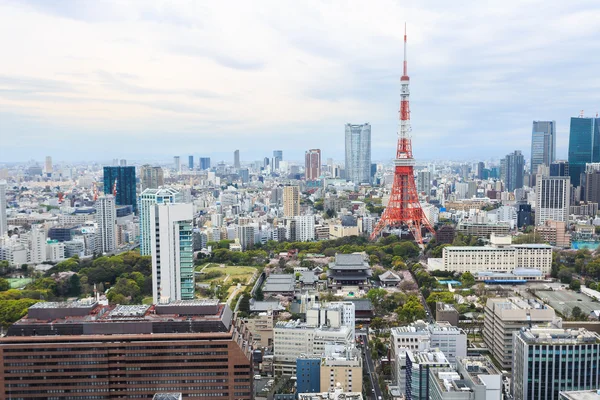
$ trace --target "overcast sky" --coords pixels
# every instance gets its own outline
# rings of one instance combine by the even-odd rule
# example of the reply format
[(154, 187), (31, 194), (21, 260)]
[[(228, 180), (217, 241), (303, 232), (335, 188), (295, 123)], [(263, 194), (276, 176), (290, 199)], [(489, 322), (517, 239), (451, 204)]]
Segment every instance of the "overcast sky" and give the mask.
[(55, 160), (103, 160), (115, 158), (168, 160), (174, 155), (211, 155), (216, 159), (233, 159), (232, 152), (239, 147), (242, 160), (250, 161), (271, 155), (273, 149), (283, 149), (284, 159), (301, 160), (306, 149), (322, 148), (323, 158), (344, 158), (344, 123), (372, 123), (372, 159), (391, 160), (395, 152), (404, 21), (408, 22), (408, 49), (414, 153), (417, 159), (496, 159), (517, 148), (529, 156), (532, 120), (557, 120), (559, 158), (567, 155), (569, 118), (584, 110), (589, 117), (600, 110), (600, 3), (596, 1), (382, 1), (206, 1), (132, 1), (0, 0), (0, 162), (39, 159), (51, 154)]

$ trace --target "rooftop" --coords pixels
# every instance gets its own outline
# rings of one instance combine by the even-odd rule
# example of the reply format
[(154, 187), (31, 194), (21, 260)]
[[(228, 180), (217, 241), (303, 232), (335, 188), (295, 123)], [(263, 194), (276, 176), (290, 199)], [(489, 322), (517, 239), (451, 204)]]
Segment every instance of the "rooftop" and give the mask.
[(226, 304), (220, 304), (214, 300), (193, 300), (155, 305), (104, 305), (94, 302), (40, 302), (30, 307), (27, 315), (12, 325), (6, 336), (79, 335), (112, 334), (174, 333), (181, 332), (229, 332), (232, 319), (232, 311)]
[(582, 391), (561, 391), (559, 396), (560, 400), (600, 400), (600, 390), (586, 390)]
[(345, 254), (337, 253), (335, 257), (335, 261), (329, 264), (330, 268), (341, 269), (346, 269), (344, 270), (352, 269), (357, 270), (368, 269), (369, 267), (368, 263), (365, 259), (364, 255), (361, 253)]
[(437, 371), (432, 371), (431, 374), (437, 381), (442, 392), (470, 392), (471, 390), (457, 372), (449, 368)]
[(302, 393), (298, 394), (298, 400), (363, 400), (362, 393), (358, 392), (345, 392), (337, 390), (332, 391), (320, 393)]
[(443, 352), (437, 350), (430, 351), (425, 351), (419, 352), (407, 351), (407, 358), (413, 363), (421, 365), (425, 365), (429, 364), (440, 365), (440, 364), (449, 366), (449, 362)]
[(263, 287), (263, 292), (286, 293), (294, 291), (295, 285), (295, 276), (292, 274), (270, 274), (267, 278), (265, 283)]
[(586, 330), (585, 328), (573, 329), (564, 329), (542, 328), (535, 327), (531, 328), (522, 328), (517, 336), (529, 344), (549, 344), (553, 345), (570, 344), (600, 344), (600, 335), (594, 332)]

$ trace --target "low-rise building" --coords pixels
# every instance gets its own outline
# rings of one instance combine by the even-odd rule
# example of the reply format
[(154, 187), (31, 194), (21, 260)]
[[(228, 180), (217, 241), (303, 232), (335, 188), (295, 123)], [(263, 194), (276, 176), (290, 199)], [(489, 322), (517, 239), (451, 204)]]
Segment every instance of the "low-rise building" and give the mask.
[(344, 254), (338, 253), (335, 257), (335, 261), (329, 264), (329, 270), (327, 271), (328, 281), (328, 286), (333, 289), (338, 289), (347, 286), (355, 286), (361, 289), (367, 289), (370, 285), (369, 280), (373, 274), (364, 253)]
[(259, 347), (268, 347), (273, 345), (273, 332), (274, 324), (273, 313), (272, 312), (263, 312), (246, 319), (245, 322), (251, 334), (253, 339)]

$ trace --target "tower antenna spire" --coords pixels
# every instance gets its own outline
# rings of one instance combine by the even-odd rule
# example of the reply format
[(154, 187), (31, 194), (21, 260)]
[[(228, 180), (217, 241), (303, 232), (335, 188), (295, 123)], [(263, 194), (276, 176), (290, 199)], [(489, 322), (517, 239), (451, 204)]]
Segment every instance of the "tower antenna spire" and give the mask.
[(403, 72), (403, 76), (407, 76), (407, 36), (406, 21), (405, 23), (404, 42), (404, 53)]

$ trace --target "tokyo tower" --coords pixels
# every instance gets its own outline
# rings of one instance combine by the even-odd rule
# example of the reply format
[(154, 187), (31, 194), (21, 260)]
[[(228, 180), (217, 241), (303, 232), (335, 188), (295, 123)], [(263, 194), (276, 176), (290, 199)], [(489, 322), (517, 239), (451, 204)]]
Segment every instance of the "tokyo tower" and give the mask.
[(384, 228), (399, 228), (404, 227), (410, 230), (415, 240), (419, 244), (423, 244), (422, 227), (424, 227), (433, 234), (434, 230), (424, 214), (419, 202), (415, 183), (413, 170), (415, 163), (412, 153), (409, 100), (409, 78), (407, 70), (407, 37), (405, 24), (403, 74), (401, 78), (401, 91), (400, 114), (398, 130), (398, 141), (396, 158), (394, 162), (395, 168), (394, 179), (389, 202), (371, 236), (372, 240), (378, 237)]

